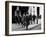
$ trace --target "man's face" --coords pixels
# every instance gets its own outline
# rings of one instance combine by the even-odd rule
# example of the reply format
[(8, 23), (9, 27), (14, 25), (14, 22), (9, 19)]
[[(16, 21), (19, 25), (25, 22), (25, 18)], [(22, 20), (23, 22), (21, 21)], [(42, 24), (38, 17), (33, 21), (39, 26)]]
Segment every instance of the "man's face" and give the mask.
[(26, 14), (26, 16), (29, 16), (29, 14)]
[(25, 16), (25, 14), (22, 15)]

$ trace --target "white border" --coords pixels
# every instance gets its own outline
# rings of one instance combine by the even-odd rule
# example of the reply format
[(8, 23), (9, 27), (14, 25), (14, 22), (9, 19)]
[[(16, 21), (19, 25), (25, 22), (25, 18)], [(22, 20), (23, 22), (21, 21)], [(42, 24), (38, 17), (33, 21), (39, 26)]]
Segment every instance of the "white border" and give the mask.
[[(44, 21), (43, 23), (44, 19), (43, 16), (44, 18), (44, 6), (39, 4), (31, 4), (19, 3), (9, 3), (9, 34), (21, 34), (32, 33), (39, 33), (44, 32)], [(40, 12), (42, 16), (41, 23), (41, 30), (36, 30), (24, 31), (12, 31), (12, 6), (33, 6), (40, 7)]]

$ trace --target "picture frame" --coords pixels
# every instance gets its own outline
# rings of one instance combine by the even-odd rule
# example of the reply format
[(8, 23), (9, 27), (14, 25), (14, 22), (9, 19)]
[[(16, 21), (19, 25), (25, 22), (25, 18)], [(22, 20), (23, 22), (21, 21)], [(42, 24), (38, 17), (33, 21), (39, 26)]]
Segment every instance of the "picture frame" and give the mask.
[[(5, 34), (6, 36), (16, 36), (16, 35), (18, 36), (18, 35), (33, 35), (33, 34), (45, 34), (45, 3), (37, 3), (37, 2), (19, 2), (19, 1), (5, 1)], [(18, 11), (20, 13), (21, 12), (22, 14), (20, 14), (18, 15), (18, 12), (17, 15), (19, 16), (20, 15), (20, 16), (24, 16), (23, 14), (24, 14), (24, 12), (27, 12), (27, 13), (25, 13), (25, 15), (29, 13), (30, 16), (30, 12), (32, 12), (32, 18), (34, 13), (33, 12), (40, 12), (36, 14), (37, 17), (35, 18), (38, 19), (38, 21), (40, 20), (38, 18), (40, 18), (41, 21), (40, 23), (40, 26), (38, 27), (39, 29), (36, 29), (37, 27), (35, 25), (38, 25), (33, 23), (34, 21), (33, 20), (31, 25), (32, 28), (30, 30), (27, 30), (25, 28), (22, 28), (22, 29), (21, 28), (19, 29), (19, 28), (17, 28), (18, 26), (17, 24), (18, 24), (18, 21), (17, 24), (15, 23), (16, 22), (16, 20), (14, 16), (16, 16), (16, 13), (13, 12), (16, 12), (17, 10), (20, 10)], [(39, 7), (36, 9), (36, 7)], [(39, 8), (40, 8), (40, 11), (39, 11)], [(35, 7), (35, 9), (33, 9)], [(39, 14), (41, 14), (41, 16)], [(34, 24), (34, 25), (32, 25), (32, 24)], [(21, 26), (20, 24), (19, 26)], [(22, 29), (24, 29), (23, 31)], [(35, 27), (32, 26), (35, 26)], [(30, 7), (30, 6), (32, 6)], [(43, 9), (41, 10), (41, 9)], [(33, 10), (35, 10), (33, 11)], [(30, 26), (29, 27), (30, 28)], [(31, 9), (32, 8), (32, 9)], [(32, 10), (32, 11), (31, 10)], [(23, 18), (23, 17), (22, 17)], [(20, 20), (20, 19), (19, 19)], [(14, 20), (15, 20), (15, 21)], [(28, 22), (28, 21), (27, 22)], [(36, 21), (37, 22), (37, 21)], [(39, 23), (39, 22), (38, 22)], [(13, 27), (12, 26), (13, 26)], [(35, 28), (36, 27), (36, 28)], [(41, 27), (41, 28), (40, 27)], [(16, 28), (17, 28), (17, 29)], [(34, 28), (34, 29), (33, 28)], [(36, 29), (36, 30), (35, 29)]]

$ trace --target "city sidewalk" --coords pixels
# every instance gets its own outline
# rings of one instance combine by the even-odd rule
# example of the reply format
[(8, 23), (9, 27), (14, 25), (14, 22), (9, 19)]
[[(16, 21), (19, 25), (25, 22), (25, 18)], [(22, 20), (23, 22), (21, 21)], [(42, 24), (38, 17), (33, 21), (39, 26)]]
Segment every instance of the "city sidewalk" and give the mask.
[[(15, 31), (23, 31), (27, 29), (23, 27), (22, 26), (22, 25), (13, 24), (12, 26), (12, 30)], [(28, 26), (28, 29), (31, 30), (37, 30), (41, 29), (41, 24), (32, 24)]]

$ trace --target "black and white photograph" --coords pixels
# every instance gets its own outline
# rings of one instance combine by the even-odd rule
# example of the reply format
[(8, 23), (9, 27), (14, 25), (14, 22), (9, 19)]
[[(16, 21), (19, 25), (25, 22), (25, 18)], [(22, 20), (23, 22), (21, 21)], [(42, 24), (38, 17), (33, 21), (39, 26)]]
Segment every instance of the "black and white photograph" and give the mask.
[[(12, 31), (17, 31), (30, 30), (40, 30), (41, 28), (41, 16), (40, 11), (40, 7), (30, 6), (31, 7), (27, 6), (12, 6)], [(34, 9), (37, 8), (36, 10)]]
[(22, 3), (18, 2), (6, 2), (9, 4), (7, 5), (8, 9), (7, 10), (9, 14), (7, 14), (7, 17), (9, 15), (9, 18), (6, 19), (9, 19), (9, 24), (6, 26), (9, 26), (9, 29), (7, 28), (9, 32), (9, 35), (14, 34), (28, 34), (31, 33), (29, 34), (37, 33), (35, 34), (40, 33), (44, 33), (44, 14), (45, 10), (44, 12), (45, 8), (44, 10), (45, 6), (44, 8), (44, 3), (33, 3), (29, 2), (31, 3), (27, 2), (22, 2), (24, 3), (20, 2)]

